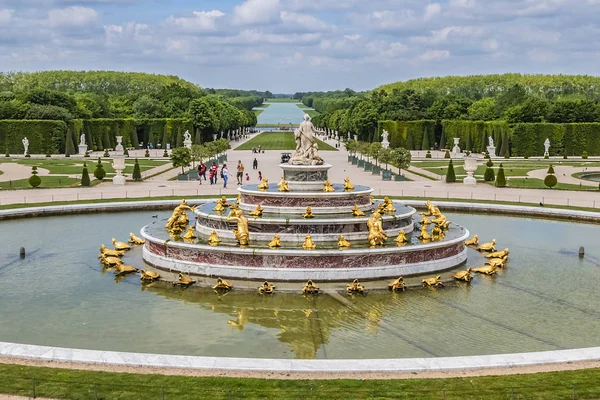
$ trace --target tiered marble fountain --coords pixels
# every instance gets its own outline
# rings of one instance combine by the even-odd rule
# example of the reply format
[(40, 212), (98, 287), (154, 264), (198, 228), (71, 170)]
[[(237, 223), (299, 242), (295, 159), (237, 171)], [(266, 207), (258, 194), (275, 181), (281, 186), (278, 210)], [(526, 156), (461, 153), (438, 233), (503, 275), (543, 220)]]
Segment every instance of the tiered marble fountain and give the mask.
[[(418, 240), (418, 232), (413, 233), (415, 209), (396, 202), (381, 217), (381, 225), (388, 238), (384, 243), (374, 246), (369, 241), (371, 211), (378, 208), (382, 200), (372, 200), (372, 188), (358, 185), (350, 189), (342, 184), (329, 184), (328, 172), (332, 165), (325, 164), (318, 154), (314, 139), (312, 125), (307, 118), (296, 132), (297, 150), (289, 163), (280, 165), (283, 175), (281, 183), (290, 191), (283, 191), (275, 184), (248, 185), (240, 187), (237, 201), (229, 200), (247, 218), (248, 244), (234, 233), (239, 224), (230, 208), (220, 212), (217, 202), (210, 202), (193, 209), (196, 216), (195, 235), (187, 234), (188, 241), (169, 234), (164, 228), (154, 225), (145, 226), (141, 232), (145, 240), (143, 256), (145, 261), (157, 268), (197, 275), (238, 279), (280, 281), (348, 281), (356, 278), (364, 280), (416, 275), (453, 268), (466, 261), (467, 253), (464, 243), (469, 234), (467, 230), (453, 223), (438, 240)], [(302, 249), (308, 234), (316, 245), (316, 249)], [(406, 234), (407, 243), (397, 244), (394, 240), (401, 230)], [(337, 245), (341, 234), (351, 247), (341, 248)], [(272, 248), (268, 245), (277, 234), (281, 247)], [(260, 217), (249, 216), (260, 206), (263, 211)], [(304, 218), (308, 206), (315, 217)], [(222, 242), (209, 244), (211, 236), (219, 238)], [(362, 211), (365, 216), (354, 216), (356, 210)]]

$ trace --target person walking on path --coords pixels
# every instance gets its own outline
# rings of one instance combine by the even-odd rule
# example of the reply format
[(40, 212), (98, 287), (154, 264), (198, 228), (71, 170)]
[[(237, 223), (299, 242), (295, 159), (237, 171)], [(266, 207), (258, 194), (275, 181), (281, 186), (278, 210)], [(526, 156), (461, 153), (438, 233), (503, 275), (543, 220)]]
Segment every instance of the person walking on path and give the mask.
[(256, 170), (258, 169), (258, 163), (257, 158), (254, 158), (253, 163), (253, 169)]
[(262, 181), (263, 177), (262, 179), (262, 174), (260, 170), (258, 173), (258, 180), (261, 181)]
[(221, 176), (224, 182), (223, 188), (227, 188), (227, 183), (230, 176), (232, 176), (232, 175), (227, 168), (227, 164), (223, 164), (223, 166), (221, 169)]
[(216, 184), (217, 182), (217, 177), (218, 167), (215, 162), (213, 162), (209, 174), (211, 184)]
[(201, 162), (198, 167), (198, 176), (199, 184), (202, 184), (202, 179), (203, 177), (205, 182), (206, 180), (206, 165), (202, 162)]
[(242, 160), (238, 160), (237, 169), (237, 183), (238, 185), (242, 185), (243, 184), (244, 170), (244, 166), (241, 161)]

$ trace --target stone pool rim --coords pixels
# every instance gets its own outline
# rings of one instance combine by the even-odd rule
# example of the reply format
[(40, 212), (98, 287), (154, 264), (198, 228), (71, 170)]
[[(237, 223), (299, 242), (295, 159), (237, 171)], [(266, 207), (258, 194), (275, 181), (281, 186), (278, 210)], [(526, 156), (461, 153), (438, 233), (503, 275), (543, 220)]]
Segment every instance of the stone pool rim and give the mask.
[[(420, 358), (374, 359), (333, 359), (317, 360), (271, 359), (193, 356), (122, 352), (55, 347), (4, 342), (0, 342), (0, 356), (23, 360), (33, 360), (54, 362), (129, 366), (180, 369), (301, 373), (362, 372), (430, 372), (461, 371), (561, 364), (600, 360), (600, 347), (580, 348), (548, 351), (470, 356)], [(167, 208), (179, 204), (179, 200), (79, 204), (55, 206), (47, 206), (0, 210), (0, 220), (48, 215), (79, 214), (103, 211), (128, 211), (155, 210), (161, 207)], [(451, 211), (491, 212), (525, 216), (531, 216), (600, 223), (600, 212), (594, 212), (564, 209), (507, 205), (440, 201), (435, 204)], [(410, 201), (396, 200), (407, 205), (419, 207), (424, 206), (424, 201)], [(190, 199), (193, 204), (214, 201), (209, 199), (196, 200)]]

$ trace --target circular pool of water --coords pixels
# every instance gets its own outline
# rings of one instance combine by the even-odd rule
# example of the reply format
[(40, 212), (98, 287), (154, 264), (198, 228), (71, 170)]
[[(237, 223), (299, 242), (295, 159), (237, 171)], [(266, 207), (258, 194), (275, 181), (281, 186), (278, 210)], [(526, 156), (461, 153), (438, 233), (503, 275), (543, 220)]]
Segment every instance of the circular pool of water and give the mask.
[[(511, 253), (506, 269), (491, 277), (477, 275), (471, 284), (450, 284), (439, 290), (412, 288), (403, 293), (371, 290), (366, 296), (330, 296), (304, 297), (299, 293), (278, 293), (267, 298), (252, 291), (233, 291), (220, 297), (208, 288), (194, 287), (182, 290), (164, 283), (142, 286), (137, 275), (116, 279), (113, 272), (104, 271), (96, 257), (100, 243), (109, 244), (112, 237), (123, 240), (142, 226), (153, 223), (163, 225), (170, 212), (143, 211), (4, 220), (0, 227), (0, 341), (88, 349), (154, 353), (234, 357), (324, 359), (436, 357), (525, 352), (599, 346), (600, 339), (592, 332), (600, 332), (600, 290), (596, 284), (599, 269), (600, 248), (597, 244), (600, 225), (493, 215), (446, 213), (448, 219), (468, 228), (484, 241), (496, 238), (499, 249), (510, 248)], [(142, 267), (142, 249), (138, 246), (124, 257), (124, 263)], [(468, 267), (483, 265), (483, 256), (469, 249)], [(22, 245), (28, 251), (25, 259), (19, 259), (18, 250)], [(578, 246), (586, 247), (586, 258), (577, 257)]]
[(579, 178), (584, 180), (596, 182), (600, 182), (600, 172), (591, 172), (589, 173), (584, 173), (580, 175), (579, 174)]

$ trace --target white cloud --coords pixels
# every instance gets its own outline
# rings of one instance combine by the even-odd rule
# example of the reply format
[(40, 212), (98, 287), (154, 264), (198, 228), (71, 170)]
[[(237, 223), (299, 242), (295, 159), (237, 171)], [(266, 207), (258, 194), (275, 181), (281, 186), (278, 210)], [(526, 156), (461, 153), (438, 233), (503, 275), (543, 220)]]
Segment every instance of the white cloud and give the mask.
[(329, 29), (328, 25), (322, 21), (311, 15), (307, 14), (294, 13), (285, 11), (281, 11), (280, 16), (281, 21), (288, 26), (294, 27), (298, 27), (304, 29), (308, 31), (321, 31)]
[(451, 53), (447, 50), (432, 50), (419, 55), (418, 58), (419, 60), (427, 62), (432, 61), (438, 61), (449, 58), (450, 54)]
[(62, 9), (53, 9), (48, 12), (48, 24), (52, 27), (82, 27), (88, 25), (96, 24), (98, 21), (98, 16), (96, 11), (90, 8), (78, 6), (73, 6)]
[(357, 34), (354, 34), (350, 35), (344, 35), (344, 39), (352, 41), (355, 41), (361, 38), (361, 35)]
[(185, 32), (206, 32), (215, 30), (218, 20), (226, 15), (224, 13), (218, 10), (214, 10), (210, 11), (194, 11), (192, 17), (186, 17), (176, 18), (172, 15), (164, 21), (167, 26), (179, 29)]
[(500, 47), (500, 43), (495, 39), (488, 39), (490, 40), (485, 40), (483, 43), (483, 48), (490, 51), (494, 51), (498, 49)]
[(14, 11), (11, 9), (1, 9), (0, 12), (0, 24), (6, 24), (10, 23), (12, 16)]
[(410, 39), (416, 43), (435, 45), (448, 42), (455, 38), (462, 40), (465, 38), (479, 37), (485, 34), (485, 30), (483, 28), (474, 26), (450, 26), (436, 31), (432, 31), (430, 36), (417, 36)]
[(433, 4), (428, 4), (425, 8), (424, 20), (427, 21), (432, 19), (439, 15), (441, 11), (441, 5), (438, 3), (431, 3)]
[(450, 5), (451, 7), (460, 8), (474, 8), (476, 4), (476, 0), (450, 0)]
[(279, 0), (247, 0), (243, 3), (235, 7), (233, 13), (233, 24), (240, 25), (267, 23), (271, 21), (278, 16), (280, 7)]

